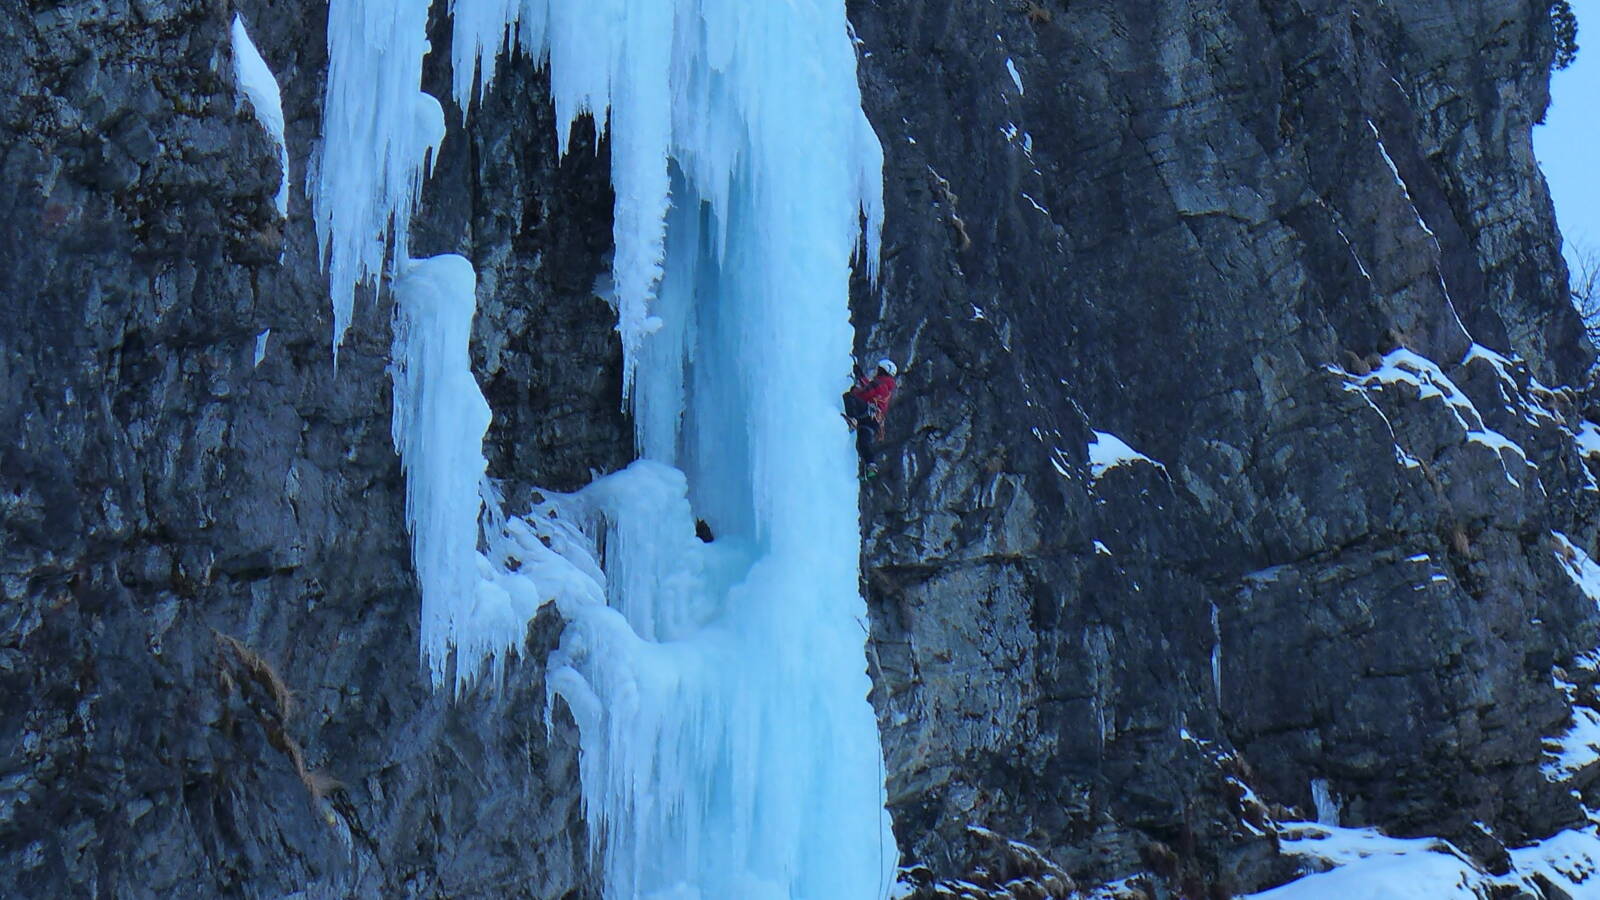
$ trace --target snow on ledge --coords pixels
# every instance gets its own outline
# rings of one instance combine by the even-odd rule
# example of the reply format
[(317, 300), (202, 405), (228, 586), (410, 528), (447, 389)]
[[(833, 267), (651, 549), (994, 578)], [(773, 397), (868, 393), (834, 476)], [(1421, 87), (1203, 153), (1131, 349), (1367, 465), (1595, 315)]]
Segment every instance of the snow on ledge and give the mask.
[(1556, 687), (1564, 692), (1572, 717), (1572, 724), (1562, 734), (1545, 738), (1542, 742), (1546, 757), (1540, 771), (1548, 781), (1559, 784), (1565, 782), (1600, 759), (1600, 713), (1586, 706), (1576, 705), (1577, 685), (1556, 673), (1552, 679)]
[(1586, 828), (1563, 831), (1530, 846), (1509, 851), (1514, 870), (1530, 874), (1536, 872), (1544, 874), (1551, 882), (1576, 900), (1595, 900), (1600, 894), (1600, 842), (1593, 825)]
[[(1552, 782), (1560, 783), (1600, 760), (1600, 712), (1577, 703), (1577, 687), (1558, 670), (1552, 678), (1556, 686), (1564, 692), (1573, 722), (1563, 733), (1545, 738), (1543, 743), (1547, 758), (1542, 768), (1543, 775)], [(1552, 531), (1553, 554), (1565, 572), (1590, 600), (1600, 605), (1600, 567), (1581, 549), (1560, 532)], [(1592, 662), (1592, 658), (1579, 660), (1580, 665)], [(1594, 896), (1600, 897), (1600, 888)]]
[(283, 175), (274, 201), (280, 216), (287, 216), (289, 195), (289, 164), (280, 89), (275, 77), (250, 38), (240, 15), (236, 13), (232, 25), (232, 38), (236, 79), (241, 90), (250, 101), (255, 117), (277, 145)]
[[(1475, 405), (1434, 362), (1402, 346), (1386, 354), (1379, 365), (1366, 375), (1358, 376), (1334, 365), (1327, 368), (1341, 375), (1346, 383), (1346, 390), (1365, 393), (1401, 383), (1409, 384), (1417, 390), (1419, 400), (1439, 399), (1456, 421), (1468, 442), (1481, 445), (1495, 452), (1508, 482), (1515, 487), (1521, 487), (1521, 483), (1507, 463), (1503, 452), (1508, 452), (1520, 459), (1525, 467), (1529, 465), (1527, 453), (1517, 444), (1501, 433), (1488, 427)], [(1396, 442), (1397, 460), (1411, 468), (1413, 457)], [(1390, 427), (1390, 433), (1394, 435), (1393, 423), (1369, 400)]]
[(1574, 436), (1574, 441), (1578, 448), (1581, 456), (1590, 457), (1600, 456), (1600, 426), (1586, 420), (1581, 422), (1579, 429)]
[(1561, 832), (1530, 846), (1509, 851), (1513, 869), (1500, 877), (1483, 871), (1449, 842), (1436, 838), (1394, 839), (1370, 828), (1340, 828), (1312, 823), (1294, 822), (1280, 825), (1281, 846), (1284, 852), (1317, 860), (1334, 868), (1304, 876), (1287, 884), (1248, 896), (1245, 900), (1406, 900), (1479, 900), (1497, 890), (1534, 888), (1540, 877), (1577, 900), (1600, 899), (1600, 879), (1595, 879), (1600, 858), (1600, 841), (1593, 826)]
[(1165, 471), (1164, 465), (1135, 450), (1114, 435), (1106, 432), (1094, 431), (1094, 439), (1087, 445), (1092, 477), (1098, 479), (1111, 469), (1121, 465), (1141, 462), (1149, 464)]
[(1580, 589), (1592, 600), (1600, 606), (1600, 567), (1580, 548), (1575, 545), (1562, 532), (1552, 531), (1551, 534), (1556, 546), (1553, 552), (1567, 574)]
[[(1493, 368), (1500, 383), (1500, 392), (1507, 412), (1520, 415), (1524, 422), (1536, 429), (1546, 422), (1560, 424), (1560, 419), (1541, 403), (1529, 401), (1513, 372), (1521, 365), (1520, 360), (1510, 358), (1474, 342), (1460, 364), (1466, 366), (1477, 360), (1485, 361)], [(1527, 384), (1526, 393), (1534, 397), (1549, 396), (1554, 393), (1530, 374), (1522, 372)]]

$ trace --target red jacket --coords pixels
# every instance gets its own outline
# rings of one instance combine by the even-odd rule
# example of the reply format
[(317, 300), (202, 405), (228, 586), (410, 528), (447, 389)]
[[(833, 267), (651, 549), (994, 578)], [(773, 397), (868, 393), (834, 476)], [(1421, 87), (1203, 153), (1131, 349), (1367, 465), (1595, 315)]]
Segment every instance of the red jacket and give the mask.
[(856, 387), (852, 389), (852, 395), (869, 405), (875, 418), (881, 426), (885, 418), (897, 384), (896, 379), (888, 374), (880, 373), (869, 379), (865, 377), (858, 379)]

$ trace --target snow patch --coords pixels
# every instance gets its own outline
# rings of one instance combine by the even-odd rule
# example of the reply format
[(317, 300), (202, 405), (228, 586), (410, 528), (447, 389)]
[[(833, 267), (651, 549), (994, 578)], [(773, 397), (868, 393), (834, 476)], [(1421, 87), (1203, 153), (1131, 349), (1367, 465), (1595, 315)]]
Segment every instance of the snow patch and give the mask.
[(1566, 891), (1574, 900), (1600, 900), (1600, 840), (1593, 825), (1564, 831), (1525, 847), (1510, 849), (1511, 870), (1498, 877), (1485, 872), (1450, 842), (1434, 838), (1401, 839), (1389, 837), (1372, 828), (1342, 828), (1316, 823), (1294, 822), (1279, 825), (1281, 851), (1313, 860), (1316, 867), (1333, 867), (1304, 876), (1281, 886), (1247, 896), (1246, 900), (1328, 900), (1474, 900), (1522, 891), (1535, 896), (1546, 896), (1538, 886), (1541, 879)]
[(282, 178), (274, 202), (280, 216), (287, 216), (289, 195), (289, 164), (280, 89), (277, 80), (249, 36), (241, 15), (236, 14), (232, 23), (232, 41), (236, 80), (241, 90), (249, 100), (255, 117), (275, 143), (280, 159)]
[[(1506, 411), (1520, 416), (1528, 424), (1536, 428), (1545, 423), (1560, 422), (1559, 418), (1541, 404), (1528, 401), (1517, 379), (1512, 373), (1520, 363), (1474, 342), (1462, 361), (1463, 367), (1475, 361), (1484, 361), (1492, 367), (1498, 377), (1498, 387)], [(1552, 396), (1553, 392), (1530, 375), (1526, 375), (1529, 392), (1535, 397)]]
[[(1383, 357), (1379, 366), (1364, 376), (1357, 376), (1333, 365), (1327, 368), (1344, 378), (1347, 390), (1363, 393), (1398, 384), (1409, 384), (1417, 389), (1419, 400), (1437, 399), (1443, 403), (1462, 430), (1466, 439), (1495, 451), (1505, 476), (1510, 484), (1520, 487), (1520, 482), (1506, 462), (1503, 452), (1510, 452), (1528, 466), (1527, 454), (1521, 447), (1498, 432), (1488, 428), (1479, 412), (1469, 398), (1459, 390), (1435, 363), (1404, 347), (1393, 350)], [(1412, 467), (1417, 461), (1395, 441), (1397, 457), (1405, 466)], [(1368, 397), (1368, 402), (1384, 419), (1394, 437), (1393, 423)]]
[(1600, 426), (1585, 420), (1580, 423), (1578, 431), (1574, 435), (1574, 441), (1583, 457), (1590, 458), (1600, 456)]
[(1135, 450), (1114, 435), (1106, 432), (1093, 431), (1094, 439), (1088, 443), (1088, 453), (1092, 476), (1096, 479), (1100, 478), (1109, 470), (1118, 466), (1140, 462), (1148, 464), (1165, 471), (1164, 465)]
[(1600, 852), (1600, 842), (1594, 826), (1564, 831), (1545, 840), (1526, 847), (1508, 851), (1515, 871), (1526, 873), (1540, 873), (1576, 900), (1600, 900)]
[(1509, 370), (1514, 364), (1511, 360), (1499, 353), (1474, 342), (1463, 359), (1464, 364), (1476, 359), (1480, 359), (1488, 362), (1496, 368), (1505, 379), (1510, 380)]
[[(1584, 419), (1576, 432), (1569, 431), (1580, 457), (1587, 461), (1600, 457), (1600, 427)], [(1592, 492), (1600, 493), (1600, 483), (1586, 463), (1582, 467), (1585, 478), (1584, 490)]]
[(1008, 57), (1005, 62), (1005, 66), (1010, 77), (1016, 88), (1019, 95), (1024, 95), (1025, 92), (1021, 77), (1012, 59)]
[(1572, 581), (1593, 601), (1600, 605), (1600, 567), (1581, 549), (1560, 532), (1552, 531), (1551, 535), (1556, 545), (1554, 555)]
[(268, 328), (259, 333), (255, 339), (253, 357), (253, 367), (259, 367), (265, 357), (271, 330), (272, 329)]
[(1556, 783), (1565, 782), (1581, 771), (1600, 760), (1600, 713), (1588, 707), (1577, 704), (1577, 685), (1558, 674), (1551, 676), (1555, 686), (1564, 692), (1573, 723), (1561, 734), (1546, 738), (1542, 741), (1546, 757), (1541, 769), (1547, 780)]
[(1281, 844), (1284, 852), (1315, 857), (1337, 866), (1332, 870), (1308, 876), (1273, 889), (1248, 896), (1257, 900), (1324, 900), (1333, 896), (1346, 900), (1445, 900), (1451, 898), (1478, 900), (1482, 895), (1466, 886), (1482, 877), (1475, 867), (1457, 852), (1435, 852), (1439, 842), (1422, 839), (1407, 841), (1384, 837), (1371, 830), (1331, 829), (1317, 830), (1307, 825)]

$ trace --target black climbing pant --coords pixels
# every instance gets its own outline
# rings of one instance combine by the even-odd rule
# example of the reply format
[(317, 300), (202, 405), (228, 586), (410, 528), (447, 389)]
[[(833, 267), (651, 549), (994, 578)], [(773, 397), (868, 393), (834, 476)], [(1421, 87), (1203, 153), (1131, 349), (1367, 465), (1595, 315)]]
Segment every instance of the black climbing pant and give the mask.
[(856, 447), (862, 462), (871, 464), (878, 433), (878, 424), (866, 402), (847, 392), (844, 396), (844, 404), (845, 414), (855, 422)]

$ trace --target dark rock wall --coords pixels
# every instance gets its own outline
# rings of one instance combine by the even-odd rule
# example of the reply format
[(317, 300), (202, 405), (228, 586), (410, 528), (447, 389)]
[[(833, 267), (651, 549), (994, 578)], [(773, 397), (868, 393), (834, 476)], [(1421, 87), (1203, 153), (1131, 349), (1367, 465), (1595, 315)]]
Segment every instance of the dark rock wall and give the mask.
[[(1540, 737), (1561, 731), (1568, 711), (1550, 668), (1595, 645), (1595, 609), (1557, 564), (1552, 528), (1593, 553), (1595, 494), (1569, 436), (1586, 401), (1537, 386), (1580, 383), (1593, 356), (1568, 305), (1551, 207), (1531, 153), (1530, 128), (1546, 103), (1549, 23), (1542, 2), (1382, 3), (1060, 2), (853, 2), (866, 104), (887, 152), (888, 220), (881, 285), (857, 285), (861, 352), (894, 354), (907, 368), (885, 443), (886, 472), (863, 493), (874, 666), (897, 826), (907, 856), (945, 877), (969, 871), (980, 859), (965, 826), (975, 823), (1043, 848), (1082, 881), (1164, 868), (1157, 891), (1253, 890), (1286, 873), (1259, 828), (1276, 803), (1312, 817), (1310, 781), (1326, 778), (1352, 823), (1451, 836), (1492, 860), (1499, 848), (1473, 821), (1514, 842), (1583, 820), (1575, 802), (1540, 775)], [(1396, 345), (1433, 359), (1537, 468), (1469, 440), (1445, 403), (1403, 387), (1369, 393), (1350, 387)], [(1118, 466), (1096, 480), (1086, 466), (1091, 429), (1111, 432), (1160, 463)], [(1527, 361), (1503, 379), (1488, 360), (1472, 360), (1456, 316), (1480, 344)]]
[[(864, 557), (891, 803), (905, 856), (938, 877), (969, 873), (993, 848), (969, 823), (1034, 845), (1083, 883), (1149, 870), (1156, 895), (1254, 889), (1293, 872), (1266, 835), (1270, 818), (1310, 814), (1310, 780), (1326, 778), (1352, 822), (1453, 837), (1493, 865), (1501, 842), (1539, 836), (1582, 818), (1568, 788), (1542, 779), (1539, 741), (1568, 716), (1550, 670), (1597, 643), (1595, 609), (1560, 569), (1549, 531), (1594, 552), (1596, 493), (1568, 435), (1590, 401), (1575, 391), (1593, 357), (1567, 304), (1554, 224), (1527, 131), (1544, 107), (1550, 39), (1541, 0), (1333, 2), (855, 0), (864, 101), (886, 149), (887, 228), (881, 284), (859, 283), (855, 306), (863, 353), (888, 352), (907, 365), (878, 480), (864, 489)], [(541, 617), (502, 687), (450, 703), (430, 692), (416, 660), (417, 595), (403, 525), (403, 482), (388, 439), (388, 299), (363, 293), (335, 374), (328, 303), (302, 186), (320, 121), (326, 6), (297, 0), (249, 0), (237, 6), (284, 89), (293, 188), (288, 222), (274, 214), (278, 156), (233, 84), (227, 4), (172, 0), (107, 5), (0, 0), (0, 372), (0, 859), (0, 896), (592, 896), (568, 726), (545, 732), (540, 664), (558, 626)], [(490, 471), (513, 488), (575, 486), (629, 457), (611, 313), (592, 291), (611, 250), (606, 147), (589, 131), (558, 161), (543, 81), (518, 59), (464, 129), (458, 109), (413, 234), (414, 253), (463, 252), (481, 274), (473, 360), (496, 417)], [(1532, 463), (1468, 440), (1445, 403), (1404, 389), (1355, 389), (1376, 356), (1400, 344), (1435, 361)], [(1112, 432), (1154, 459), (1091, 475), (1085, 451), (1093, 430)], [(1504, 376), (1468, 351), (1457, 317), (1480, 344), (1527, 361)], [(432, 58), (425, 86), (444, 97), (448, 62)], [(270, 327), (265, 359), (254, 366), (255, 335)]]
[[(389, 302), (363, 295), (334, 374), (329, 303), (303, 189), (309, 151), (320, 132), (326, 6), (285, 0), (240, 3), (254, 40), (283, 86), (292, 184), (289, 221), (277, 218), (278, 155), (233, 82), (229, 4), (177, 0), (100, 4), (3, 2), (0, 14), (0, 316), (0, 622), (0, 897), (421, 896), (593, 897), (576, 787), (574, 734), (565, 726), (546, 734), (540, 663), (558, 628), (552, 616), (533, 627), (529, 662), (511, 665), (503, 691), (478, 691), (454, 706), (428, 688), (417, 654), (418, 598), (403, 521), (404, 485), (389, 436)], [(544, 91), (528, 65), (509, 67), (480, 130), (452, 132), (413, 243), (417, 252), (467, 251), (483, 274), (476, 359), (498, 417), (493, 474), (567, 488), (626, 459), (632, 438), (614, 397), (618, 354), (609, 311), (590, 291), (609, 247), (609, 191), (592, 138), (558, 170)], [(254, 366), (256, 335), (269, 327), (265, 358)]]

